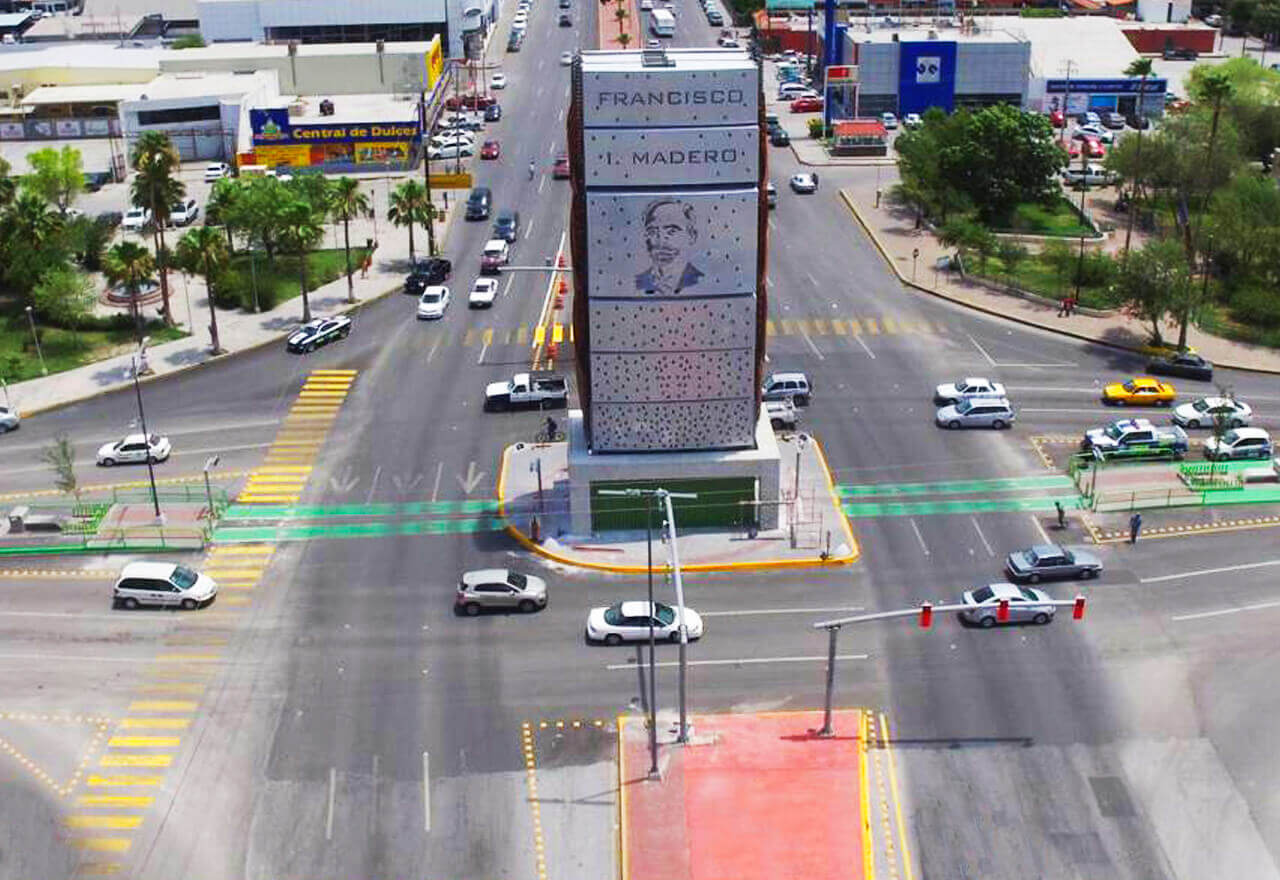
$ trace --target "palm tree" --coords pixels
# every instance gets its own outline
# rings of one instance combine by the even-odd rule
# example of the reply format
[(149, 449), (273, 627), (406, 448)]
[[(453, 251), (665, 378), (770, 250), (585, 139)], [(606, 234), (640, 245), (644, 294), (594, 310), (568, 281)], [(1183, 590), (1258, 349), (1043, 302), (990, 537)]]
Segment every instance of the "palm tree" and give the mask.
[(59, 213), (51, 210), (47, 202), (38, 195), (26, 190), (20, 190), (0, 216), (0, 277), (5, 277), (13, 288), (29, 295), (39, 277), (49, 266), (49, 250), (61, 248), (61, 233), (65, 220)]
[(424, 186), (415, 180), (408, 180), (397, 187), (390, 195), (390, 207), (388, 211), (388, 219), (397, 226), (407, 226), (409, 231), (410, 263), (414, 261), (415, 250), (414, 245), (414, 224), (425, 220), (425, 211), (429, 207)]
[(369, 198), (361, 189), (357, 180), (344, 176), (333, 183), (330, 204), (330, 212), (334, 219), (343, 223), (346, 276), (348, 283), (348, 302), (355, 303), (354, 286), (352, 276), (352, 266), (350, 258), (349, 221), (367, 215), (370, 208)]
[(129, 295), (131, 312), (134, 318), (138, 343), (141, 344), (143, 334), (140, 310), (138, 306), (138, 295), (141, 285), (145, 282), (153, 280), (156, 267), (152, 254), (143, 246), (131, 241), (123, 241), (109, 249), (104, 260), (104, 273), (111, 284), (124, 286)]
[(155, 250), (159, 259), (160, 283), (163, 305), (163, 315), (166, 323), (173, 324), (170, 307), (166, 265), (164, 260), (165, 248), (164, 228), (170, 216), (170, 207), (185, 196), (185, 185), (173, 176), (180, 164), (180, 155), (166, 134), (158, 131), (144, 131), (134, 145), (133, 166), (137, 174), (132, 185), (131, 197), (134, 205), (151, 209)]
[(230, 178), (222, 178), (213, 185), (205, 207), (205, 225), (222, 226), (225, 232), (228, 254), (234, 254), (234, 239), (233, 234), (237, 210), (242, 197), (243, 188), (238, 181)]
[(1138, 58), (1131, 62), (1123, 73), (1128, 77), (1141, 77), (1140, 87), (1135, 109), (1140, 123), (1137, 134), (1134, 178), (1132, 182), (1133, 190), (1130, 199), (1124, 250), (1125, 255), (1129, 254), (1132, 233), (1137, 212), (1137, 197), (1138, 179), (1142, 172), (1141, 161), (1143, 130), (1141, 126), (1142, 107), (1146, 83), (1153, 71), (1153, 61), (1148, 58)]
[(211, 354), (217, 355), (223, 352), (220, 346), (216, 315), (214, 291), (214, 279), (227, 264), (228, 252), (221, 233), (214, 227), (204, 226), (188, 230), (177, 243), (177, 255), (179, 264), (193, 269), (204, 278), (210, 312)]
[(310, 322), (311, 316), (307, 286), (307, 257), (310, 251), (323, 236), (323, 230), (317, 218), (317, 214), (309, 202), (299, 199), (295, 199), (283, 207), (281, 231), (285, 245), (298, 257), (300, 286), (303, 302), (303, 323)]

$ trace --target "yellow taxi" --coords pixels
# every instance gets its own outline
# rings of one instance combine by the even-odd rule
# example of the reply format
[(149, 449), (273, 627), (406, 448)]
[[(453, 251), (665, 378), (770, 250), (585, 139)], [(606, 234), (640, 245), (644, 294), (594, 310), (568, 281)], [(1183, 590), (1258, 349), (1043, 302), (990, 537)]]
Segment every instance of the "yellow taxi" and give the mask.
[(1110, 405), (1159, 405), (1168, 406), (1175, 400), (1177, 392), (1174, 386), (1151, 377), (1136, 377), (1122, 383), (1112, 383), (1105, 386), (1102, 395), (1102, 403)]

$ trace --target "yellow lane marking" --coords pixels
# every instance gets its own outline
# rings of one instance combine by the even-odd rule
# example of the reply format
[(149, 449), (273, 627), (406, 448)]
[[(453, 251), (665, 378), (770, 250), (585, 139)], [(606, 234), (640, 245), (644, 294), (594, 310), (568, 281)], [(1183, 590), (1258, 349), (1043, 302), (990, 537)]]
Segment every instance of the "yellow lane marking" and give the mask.
[(79, 795), (75, 802), (77, 807), (112, 807), (147, 808), (154, 802), (153, 796), (131, 795)]
[(102, 829), (121, 830), (134, 829), (141, 825), (143, 816), (139, 815), (73, 815), (65, 818), (64, 823), (68, 828), (80, 830), (91, 829)]
[(86, 780), (86, 785), (90, 787), (157, 787), (163, 784), (164, 776), (145, 776), (125, 774), (104, 775), (89, 775)]
[(543, 325), (538, 325), (534, 331), (534, 335), (532, 344), (534, 347), (542, 345), (544, 343), (546, 334), (546, 327)]
[(829, 334), (828, 322), (823, 319), (813, 319), (811, 322), (813, 329), (813, 334), (821, 336), (825, 336)]
[(772, 320), (766, 320), (766, 336), (774, 336), (777, 332), (775, 322)]
[(79, 849), (97, 852), (112, 852), (123, 853), (128, 851), (132, 842), (129, 838), (77, 838), (70, 841), (71, 845)]
[(131, 713), (140, 712), (194, 712), (198, 706), (197, 701), (151, 700), (138, 700), (130, 703), (127, 711)]
[(139, 692), (153, 695), (192, 694), (201, 694), (206, 689), (206, 684), (191, 682), (175, 682), (171, 683), (144, 685), (138, 688)]
[(898, 842), (906, 880), (914, 880), (913, 863), (907, 841), (907, 833), (902, 814), (902, 800), (897, 780), (896, 765), (889, 724), (886, 715), (881, 711), (879, 719), (881, 746), (886, 753), (891, 795), (894, 803), (895, 816), (898, 833)]
[(840, 336), (847, 335), (848, 329), (844, 321), (839, 319), (832, 319), (830, 323), (833, 331), (835, 334)]
[(99, 761), (99, 766), (106, 767), (168, 767), (171, 763), (174, 756), (165, 754), (152, 755), (140, 754), (104, 754)]
[(243, 606), (251, 603), (251, 598), (246, 596), (238, 596), (230, 595), (220, 599), (225, 605), (232, 606)]
[(792, 335), (795, 331), (795, 321), (791, 319), (782, 319), (780, 322), (783, 334), (786, 335)]
[(209, 552), (209, 556), (238, 556), (269, 555), (275, 551), (275, 545), (257, 545), (243, 544), (241, 545), (213, 547)]
[(118, 576), (120, 570), (90, 569), (2, 569), (0, 573), (0, 578), (55, 578), (73, 580), (80, 580), (113, 579)]
[(236, 578), (248, 578), (253, 579), (259, 577), (265, 569), (263, 568), (231, 568), (209, 567), (204, 573), (216, 579), (221, 578), (235, 579)]
[(485, 346), (492, 344), (494, 333), (493, 328), (486, 328), (482, 334), (482, 342)]
[(553, 328), (552, 339), (553, 343), (558, 344), (564, 340), (564, 329), (563, 325), (556, 321)]
[(514, 342), (518, 344), (523, 344), (527, 338), (527, 330), (526, 325), (522, 324), (516, 329)]
[(875, 319), (869, 318), (865, 319), (868, 335), (878, 335), (880, 331)]
[(141, 718), (124, 718), (119, 725), (120, 729), (127, 730), (167, 729), (184, 730), (190, 726), (191, 719), (176, 717), (145, 717)]
[(464, 336), (463, 346), (468, 346), (472, 345), (475, 339), (476, 330), (472, 328), (467, 330)]
[(148, 736), (127, 735), (123, 736), (114, 736), (109, 739), (107, 744), (109, 748), (177, 748), (180, 744), (181, 738), (177, 736)]
[(886, 317), (881, 319), (884, 331), (887, 334), (896, 334), (900, 332), (899, 326), (895, 320), (891, 318)]
[(163, 653), (156, 655), (156, 662), (170, 663), (193, 662), (210, 662), (219, 661), (223, 655), (216, 653)]

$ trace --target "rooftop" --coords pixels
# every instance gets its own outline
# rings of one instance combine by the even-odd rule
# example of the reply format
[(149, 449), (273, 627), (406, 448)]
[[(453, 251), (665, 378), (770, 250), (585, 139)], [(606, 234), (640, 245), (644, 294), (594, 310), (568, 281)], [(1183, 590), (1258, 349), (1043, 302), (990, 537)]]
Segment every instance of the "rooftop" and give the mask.
[(672, 66), (645, 68), (642, 63), (642, 52), (633, 51), (586, 51), (581, 54), (584, 72), (642, 72), (649, 69), (655, 72), (669, 71), (673, 69), (682, 71), (705, 70), (725, 71), (727, 62), (737, 61), (741, 69), (755, 70), (755, 64), (742, 48), (718, 49), (674, 49), (665, 49), (665, 56), (668, 62), (674, 62)]
[[(205, 47), (171, 52), (163, 59), (186, 62), (208, 60), (244, 59), (245, 60), (283, 58), (288, 57), (288, 46), (284, 44), (271, 45), (258, 43), (228, 42)], [(347, 56), (354, 55), (375, 55), (377, 51), (376, 43), (342, 43), (320, 44), (301, 43), (296, 47), (297, 57)], [(425, 54), (434, 41), (408, 41), (387, 44), (386, 51), (398, 54), (415, 53)]]
[(151, 48), (120, 48), (113, 44), (90, 42), (66, 44), (36, 48), (30, 44), (17, 46), (6, 46), (4, 51), (0, 53), (0, 72), (15, 70), (29, 70), (39, 68), (59, 68), (138, 69), (158, 71), (160, 58), (166, 50)]
[[(306, 96), (287, 100), (291, 108), (290, 122), (299, 125), (321, 125), (325, 124), (342, 125), (366, 123), (374, 121), (389, 122), (412, 122), (416, 124), (418, 109), (416, 101), (403, 100), (394, 95), (380, 94), (354, 94), (327, 97), (334, 105), (334, 114), (322, 116), (319, 111), (320, 102), (327, 96)], [(300, 103), (303, 109), (300, 114), (296, 109)]]
[(24, 106), (42, 105), (52, 105), (103, 102), (108, 103), (135, 100), (145, 91), (146, 85), (137, 83), (125, 84), (67, 86), (49, 86), (37, 88), (21, 99)]
[(214, 95), (240, 95), (258, 89), (260, 75), (275, 78), (275, 71), (253, 71), (244, 73), (204, 73), (190, 72), (161, 74), (143, 86), (138, 98), (154, 100)]

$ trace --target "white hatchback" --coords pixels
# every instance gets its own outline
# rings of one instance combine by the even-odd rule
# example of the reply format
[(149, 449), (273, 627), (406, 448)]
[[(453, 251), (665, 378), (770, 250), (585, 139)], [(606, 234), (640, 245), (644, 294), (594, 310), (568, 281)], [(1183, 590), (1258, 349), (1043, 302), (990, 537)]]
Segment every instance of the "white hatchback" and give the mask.
[(168, 459), (171, 453), (171, 445), (169, 439), (153, 432), (149, 438), (138, 432), (128, 435), (120, 440), (102, 445), (97, 452), (96, 461), (98, 465), (109, 467), (117, 464), (130, 463), (145, 463), (149, 457), (152, 462), (160, 462)]
[(204, 174), (204, 182), (213, 182), (230, 176), (231, 171), (228, 163), (218, 162), (208, 164), (205, 169)]

